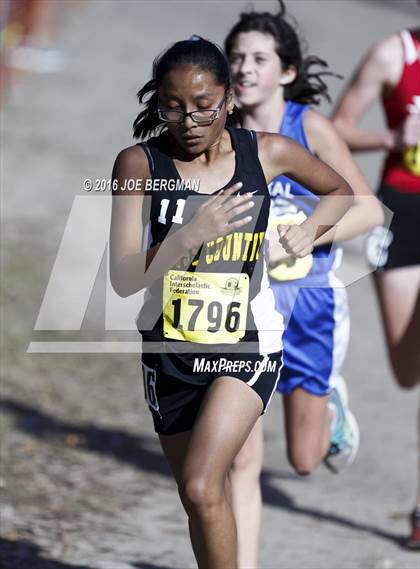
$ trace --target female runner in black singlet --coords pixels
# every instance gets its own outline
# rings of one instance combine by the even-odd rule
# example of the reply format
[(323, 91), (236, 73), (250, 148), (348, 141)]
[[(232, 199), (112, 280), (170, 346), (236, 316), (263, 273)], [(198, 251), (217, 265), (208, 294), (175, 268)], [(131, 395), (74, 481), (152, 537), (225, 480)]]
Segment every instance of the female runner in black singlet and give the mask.
[[(190, 40), (177, 42), (155, 61), (152, 80), (139, 91), (139, 101), (146, 104), (134, 123), (135, 138), (146, 138), (157, 131), (159, 136), (122, 150), (115, 161), (113, 177), (119, 189), (113, 195), (110, 250), (111, 281), (117, 293), (124, 297), (146, 288), (147, 297), (137, 322), (143, 338), (142, 358), (145, 394), (163, 450), (171, 466), (188, 519), (193, 550), (200, 568), (223, 569), (237, 568), (236, 529), (229, 498), (228, 472), (233, 461), (261, 413), (265, 411), (278, 380), (281, 364), (281, 349), (273, 297), (267, 282), (264, 253), (270, 198), (266, 185), (283, 172), (319, 195), (338, 196), (342, 199), (323, 198), (314, 212), (303, 224), (289, 227), (280, 237), (283, 247), (294, 256), (304, 256), (311, 252), (315, 240), (337, 222), (352, 204), (351, 189), (341, 177), (294, 142), (276, 134), (253, 132), (228, 126), (236, 121), (228, 64), (219, 47), (196, 36)], [(139, 191), (126, 191), (135, 184)]]

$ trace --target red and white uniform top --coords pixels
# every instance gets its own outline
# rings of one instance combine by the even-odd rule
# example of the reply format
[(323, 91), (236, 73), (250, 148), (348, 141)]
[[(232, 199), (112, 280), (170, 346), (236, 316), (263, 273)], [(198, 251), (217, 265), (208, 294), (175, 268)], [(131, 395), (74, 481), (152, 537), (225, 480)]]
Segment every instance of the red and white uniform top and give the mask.
[[(382, 100), (389, 129), (396, 129), (410, 113), (420, 113), (420, 59), (419, 54), (420, 42), (414, 34), (406, 29), (400, 33), (404, 54), (404, 67), (399, 82)], [(388, 155), (384, 166), (382, 180), (384, 184), (391, 186), (395, 189), (405, 193), (420, 193), (420, 177), (409, 170), (404, 164), (401, 152), (390, 151)]]

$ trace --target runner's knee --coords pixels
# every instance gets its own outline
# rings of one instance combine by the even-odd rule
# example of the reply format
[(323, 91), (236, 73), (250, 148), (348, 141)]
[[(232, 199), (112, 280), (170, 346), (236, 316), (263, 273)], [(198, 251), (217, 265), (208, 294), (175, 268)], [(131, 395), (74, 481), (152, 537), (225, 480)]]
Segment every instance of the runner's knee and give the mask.
[(405, 374), (399, 374), (394, 368), (394, 374), (399, 385), (402, 389), (404, 389), (408, 390), (413, 388), (419, 384), (419, 379), (418, 375), (414, 374), (409, 375)]
[(231, 473), (234, 477), (238, 476), (255, 479), (258, 479), (261, 473), (262, 467), (262, 458), (258, 454), (256, 455), (251, 452), (240, 452), (232, 464)]
[(304, 476), (311, 474), (320, 461), (320, 459), (317, 452), (312, 449), (308, 448), (304, 448), (297, 446), (292, 446), (288, 448), (288, 459), (290, 464), (297, 474)]
[(417, 357), (417, 361), (407, 361), (407, 359), (402, 357), (398, 354), (391, 354), (391, 364), (395, 379), (402, 389), (410, 389), (419, 384), (420, 378), (420, 363)]
[(217, 483), (206, 475), (198, 474), (187, 478), (183, 481), (179, 488), (180, 496), (185, 509), (189, 513), (203, 514), (216, 507), (224, 500), (224, 489), (221, 484)]

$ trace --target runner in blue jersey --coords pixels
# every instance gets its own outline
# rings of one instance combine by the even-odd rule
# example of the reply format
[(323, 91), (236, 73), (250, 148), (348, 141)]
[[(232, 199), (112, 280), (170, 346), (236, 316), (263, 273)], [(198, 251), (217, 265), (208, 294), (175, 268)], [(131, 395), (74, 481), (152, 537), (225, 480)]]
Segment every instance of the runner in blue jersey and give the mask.
[[(283, 394), (288, 455), (291, 465), (299, 474), (309, 474), (322, 460), (336, 473), (354, 460), (359, 442), (359, 430), (353, 414), (349, 411), (347, 390), (340, 371), (347, 349), (349, 334), (349, 315), (346, 292), (334, 273), (340, 262), (341, 250), (335, 243), (364, 233), (374, 226), (381, 224), (383, 217), (379, 203), (373, 195), (345, 145), (327, 119), (309, 106), (318, 104), (320, 95), (328, 98), (328, 92), (322, 76), (333, 74), (326, 70), (327, 64), (315, 56), (303, 58), (298, 38), (293, 26), (286, 21), (284, 5), (281, 1), (280, 14), (249, 12), (242, 15), (225, 40), (225, 50), (229, 58), (236, 97), (240, 105), (245, 128), (280, 133), (296, 141), (342, 174), (355, 190), (355, 204), (340, 222), (335, 233), (329, 232), (315, 242), (316, 247), (310, 255), (300, 259), (292, 256), (273, 238), (278, 227), (286, 231), (290, 224), (302, 223), (311, 213), (319, 200), (306, 188), (285, 176), (278, 176), (270, 185), (271, 202), (270, 221), (270, 283), (276, 297), (276, 307), (285, 319), (285, 332), (283, 336), (284, 362), (278, 389)], [(257, 567), (257, 548), (261, 502), (259, 483), (263, 452), (262, 424), (260, 420), (236, 459), (231, 476), (238, 529), (240, 567)]]
[[(286, 346), (284, 357), (285, 365), (277, 391), (290, 396), (298, 387), (313, 397), (323, 397), (339, 384), (343, 385), (343, 380), (339, 375), (348, 345), (350, 323), (346, 291), (334, 272), (341, 262), (342, 250), (336, 243), (325, 243), (317, 246), (310, 255), (302, 259), (287, 257), (282, 261), (282, 251), (273, 247), (270, 262), (270, 284), (275, 294), (276, 307), (285, 320), (284, 342)], [(270, 213), (270, 227), (273, 231), (279, 224), (300, 223), (311, 214), (319, 199), (306, 188), (285, 176), (278, 176), (270, 185), (271, 204)], [(286, 102), (279, 132), (283, 135), (293, 139), (311, 151), (305, 131), (305, 115), (310, 111), (310, 106), (290, 100)], [(352, 461), (357, 450), (357, 441), (351, 438), (351, 432), (357, 430), (352, 414), (347, 410), (347, 420), (353, 423), (351, 430), (346, 428), (340, 446), (327, 456), (326, 463), (336, 470)], [(305, 465), (297, 470), (309, 471), (314, 467)]]

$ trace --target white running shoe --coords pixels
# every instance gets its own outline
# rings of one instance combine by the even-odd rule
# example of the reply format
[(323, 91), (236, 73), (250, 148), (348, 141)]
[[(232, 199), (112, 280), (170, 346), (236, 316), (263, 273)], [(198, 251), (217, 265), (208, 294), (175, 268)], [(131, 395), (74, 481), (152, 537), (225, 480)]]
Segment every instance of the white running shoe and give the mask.
[(328, 453), (324, 460), (325, 465), (334, 473), (338, 473), (345, 468), (354, 462), (360, 443), (360, 431), (356, 420), (348, 406), (348, 391), (344, 380), (341, 376), (337, 376), (332, 383), (332, 389), (328, 406), (334, 411), (335, 419), (332, 423), (330, 439), (330, 448)]

